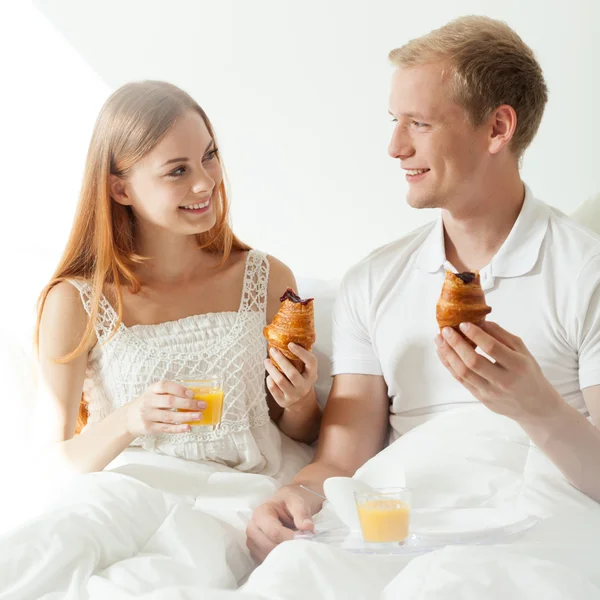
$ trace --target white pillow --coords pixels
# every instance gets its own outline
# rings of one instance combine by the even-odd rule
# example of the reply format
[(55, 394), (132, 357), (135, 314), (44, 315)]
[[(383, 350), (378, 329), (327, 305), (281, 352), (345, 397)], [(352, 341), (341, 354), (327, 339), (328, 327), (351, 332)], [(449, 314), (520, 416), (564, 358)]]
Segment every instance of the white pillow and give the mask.
[(317, 357), (319, 374), (315, 387), (316, 396), (320, 405), (324, 407), (332, 384), (331, 371), (332, 339), (332, 317), (333, 307), (340, 283), (338, 280), (325, 280), (306, 278), (298, 278), (298, 294), (304, 298), (314, 297), (316, 341), (311, 352)]
[(591, 229), (600, 235), (600, 194), (590, 198), (579, 206), (571, 215), (571, 218), (575, 221)]

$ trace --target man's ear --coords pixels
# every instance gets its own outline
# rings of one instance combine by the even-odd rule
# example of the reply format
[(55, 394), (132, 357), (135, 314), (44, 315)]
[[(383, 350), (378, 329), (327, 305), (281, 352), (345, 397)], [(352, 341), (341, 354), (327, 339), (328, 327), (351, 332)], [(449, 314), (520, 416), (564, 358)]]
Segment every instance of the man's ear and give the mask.
[(501, 105), (490, 115), (489, 122), (490, 127), (489, 150), (492, 154), (498, 153), (501, 149), (509, 144), (513, 137), (517, 123), (517, 116), (514, 108), (509, 105)]
[(130, 206), (132, 202), (128, 195), (126, 187), (125, 182), (122, 178), (116, 175), (110, 174), (110, 183), (111, 195), (114, 200), (120, 204), (126, 206)]

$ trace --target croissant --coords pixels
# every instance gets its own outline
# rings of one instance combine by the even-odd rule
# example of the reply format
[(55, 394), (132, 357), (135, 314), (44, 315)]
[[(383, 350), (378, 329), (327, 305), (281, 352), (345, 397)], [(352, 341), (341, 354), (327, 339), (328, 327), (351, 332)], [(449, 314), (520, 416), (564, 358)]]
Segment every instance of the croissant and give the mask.
[(445, 327), (451, 327), (459, 333), (474, 347), (474, 343), (463, 335), (458, 326), (463, 322), (468, 322), (476, 324), (481, 324), (492, 309), (486, 305), (484, 293), (481, 287), (479, 273), (466, 272), (455, 274), (447, 270), (441, 294), (436, 307), (436, 316), (440, 331)]
[[(282, 303), (272, 322), (263, 329), (263, 335), (267, 340), (269, 349), (276, 348), (292, 363), (299, 372), (303, 372), (305, 364), (288, 349), (288, 344), (293, 342), (310, 351), (316, 339), (314, 327), (314, 298), (302, 299), (290, 288), (287, 289), (280, 299)], [(279, 365), (271, 358), (276, 367), (281, 371)]]

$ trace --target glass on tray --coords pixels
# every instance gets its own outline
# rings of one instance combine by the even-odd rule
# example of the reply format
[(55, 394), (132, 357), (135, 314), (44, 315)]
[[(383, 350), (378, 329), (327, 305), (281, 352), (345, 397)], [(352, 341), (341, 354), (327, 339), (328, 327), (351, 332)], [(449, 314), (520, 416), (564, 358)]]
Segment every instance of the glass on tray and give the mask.
[(365, 542), (375, 543), (404, 542), (409, 536), (410, 512), (410, 490), (406, 488), (381, 488), (365, 493), (355, 492), (355, 500), (363, 538)]

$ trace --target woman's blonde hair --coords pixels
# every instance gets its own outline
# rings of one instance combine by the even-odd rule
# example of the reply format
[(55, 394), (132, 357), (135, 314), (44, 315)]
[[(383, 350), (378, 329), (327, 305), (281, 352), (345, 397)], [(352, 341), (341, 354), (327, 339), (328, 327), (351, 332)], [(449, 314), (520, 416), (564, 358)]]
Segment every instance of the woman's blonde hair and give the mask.
[(520, 157), (533, 139), (539, 127), (548, 97), (547, 88), (541, 68), (532, 51), (506, 23), (481, 16), (466, 16), (455, 20), (390, 52), (389, 58), (394, 65), (408, 67), (439, 62), (447, 65), (451, 71), (451, 91), (453, 99), (465, 109), (467, 117), (473, 126), (481, 125), (498, 106), (505, 104), (510, 105), (517, 113), (517, 125), (510, 146), (516, 156)]
[[(105, 103), (97, 119), (89, 147), (79, 202), (67, 246), (55, 272), (39, 298), (35, 340), (38, 345), (40, 322), (48, 294), (59, 282), (72, 278), (83, 278), (93, 285), (91, 309), (87, 327), (77, 348), (61, 361), (67, 362), (83, 353), (95, 335), (95, 324), (98, 317), (101, 298), (106, 285), (111, 284), (114, 290), (118, 322), (115, 331), (121, 322), (123, 311), (121, 284), (125, 283), (132, 293), (140, 291), (140, 284), (133, 269), (145, 259), (135, 252), (134, 217), (130, 207), (121, 205), (111, 198), (110, 175), (126, 177), (133, 165), (154, 148), (172, 127), (179, 116), (189, 110), (197, 112), (202, 118), (212, 138), (215, 139), (213, 128), (205, 112), (186, 92), (171, 84), (159, 81), (146, 81), (126, 84), (111, 95)], [(223, 181), (218, 188), (216, 207), (217, 221), (212, 229), (198, 235), (198, 246), (210, 252), (222, 254), (222, 262), (226, 261), (232, 250), (245, 250), (250, 249), (234, 235), (228, 220), (229, 203), (225, 186)], [(82, 403), (80, 409), (79, 430), (85, 419), (85, 408)]]

